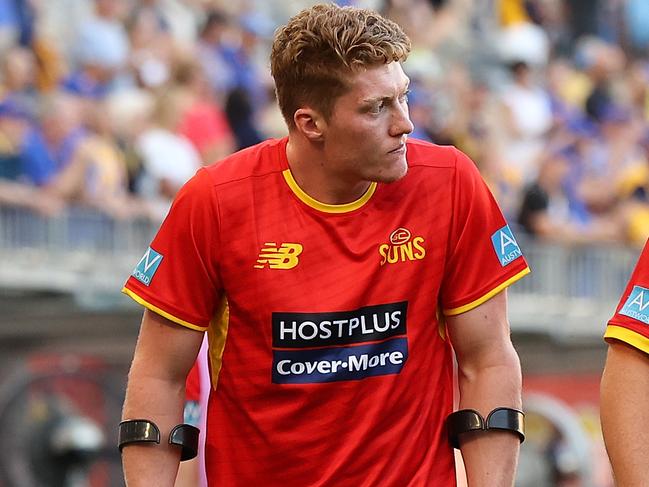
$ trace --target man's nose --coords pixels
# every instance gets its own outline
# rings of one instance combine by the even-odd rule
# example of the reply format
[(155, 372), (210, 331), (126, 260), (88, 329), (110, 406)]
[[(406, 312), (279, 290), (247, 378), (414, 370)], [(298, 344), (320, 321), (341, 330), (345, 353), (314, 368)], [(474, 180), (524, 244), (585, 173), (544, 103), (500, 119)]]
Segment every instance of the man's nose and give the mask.
[(412, 133), (414, 129), (414, 126), (410, 119), (409, 114), (408, 106), (405, 104), (398, 106), (395, 112), (392, 125), (390, 131), (390, 136), (400, 137), (400, 136)]

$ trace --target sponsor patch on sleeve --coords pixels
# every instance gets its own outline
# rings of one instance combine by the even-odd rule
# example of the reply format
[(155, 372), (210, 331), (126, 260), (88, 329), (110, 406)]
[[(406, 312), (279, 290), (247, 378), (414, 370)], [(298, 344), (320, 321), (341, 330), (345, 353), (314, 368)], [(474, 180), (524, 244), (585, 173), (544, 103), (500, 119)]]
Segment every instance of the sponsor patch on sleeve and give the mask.
[(620, 310), (619, 314), (627, 316), (649, 325), (649, 289), (637, 285), (633, 287), (632, 291), (624, 305)]
[(492, 243), (497, 256), (500, 262), (501, 266), (505, 267), (522, 255), (521, 250), (508, 224), (495, 232), (491, 237)]
[(150, 247), (149, 247), (131, 275), (149, 287), (149, 285), (163, 258), (163, 255), (157, 252)]

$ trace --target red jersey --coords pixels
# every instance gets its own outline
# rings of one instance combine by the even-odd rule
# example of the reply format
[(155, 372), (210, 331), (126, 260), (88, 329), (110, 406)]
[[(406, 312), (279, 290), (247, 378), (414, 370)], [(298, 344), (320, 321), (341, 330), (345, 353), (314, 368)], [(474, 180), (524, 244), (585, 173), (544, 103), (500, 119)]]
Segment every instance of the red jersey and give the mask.
[(649, 240), (641, 254), (638, 262), (619, 303), (615, 314), (609, 322), (605, 334), (605, 340), (615, 339), (625, 342), (649, 354)]
[(126, 293), (143, 305), (184, 326), (209, 332), (212, 387), (209, 403), (206, 460), (210, 485), (229, 486), (378, 486), (455, 486), (454, 459), (443, 422), (452, 410), (453, 388), (452, 350), (441, 317), (473, 309), (530, 271), (493, 197), (472, 162), (457, 150), (410, 139), (407, 146), (408, 174), (398, 182), (372, 185), (358, 201), (342, 205), (321, 204), (302, 191), (292, 177), (286, 156), (286, 139), (263, 142), (200, 171), (180, 192), (160, 230), (124, 288)]

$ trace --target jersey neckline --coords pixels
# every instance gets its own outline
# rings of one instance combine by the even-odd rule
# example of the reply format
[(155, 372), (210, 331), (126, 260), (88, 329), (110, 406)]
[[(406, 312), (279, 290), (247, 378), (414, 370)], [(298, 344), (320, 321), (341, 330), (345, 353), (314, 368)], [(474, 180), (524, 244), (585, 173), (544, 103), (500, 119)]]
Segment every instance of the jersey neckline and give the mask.
[(282, 174), (285, 181), (291, 191), (297, 198), (308, 206), (322, 212), (339, 214), (352, 212), (364, 206), (371, 198), (375, 192), (377, 187), (377, 182), (371, 182), (369, 187), (361, 197), (356, 200), (349, 203), (341, 204), (328, 204), (319, 201), (307, 194), (297, 183), (292, 174), (286, 155), (286, 148), (288, 141), (288, 137), (285, 137), (279, 147), (281, 155), (282, 167)]

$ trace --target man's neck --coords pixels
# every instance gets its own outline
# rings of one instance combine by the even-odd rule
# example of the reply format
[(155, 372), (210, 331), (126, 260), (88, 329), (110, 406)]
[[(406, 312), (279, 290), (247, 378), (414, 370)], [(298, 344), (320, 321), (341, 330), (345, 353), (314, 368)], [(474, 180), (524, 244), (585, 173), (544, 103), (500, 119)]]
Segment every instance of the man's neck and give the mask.
[(354, 202), (363, 196), (370, 186), (372, 182), (360, 180), (347, 180), (340, 174), (330, 170), (326, 156), (323, 150), (308, 141), (301, 140), (297, 137), (290, 137), (286, 147), (286, 153), (288, 162), (293, 178), (301, 189), (312, 198), (322, 203), (332, 205), (339, 205)]

